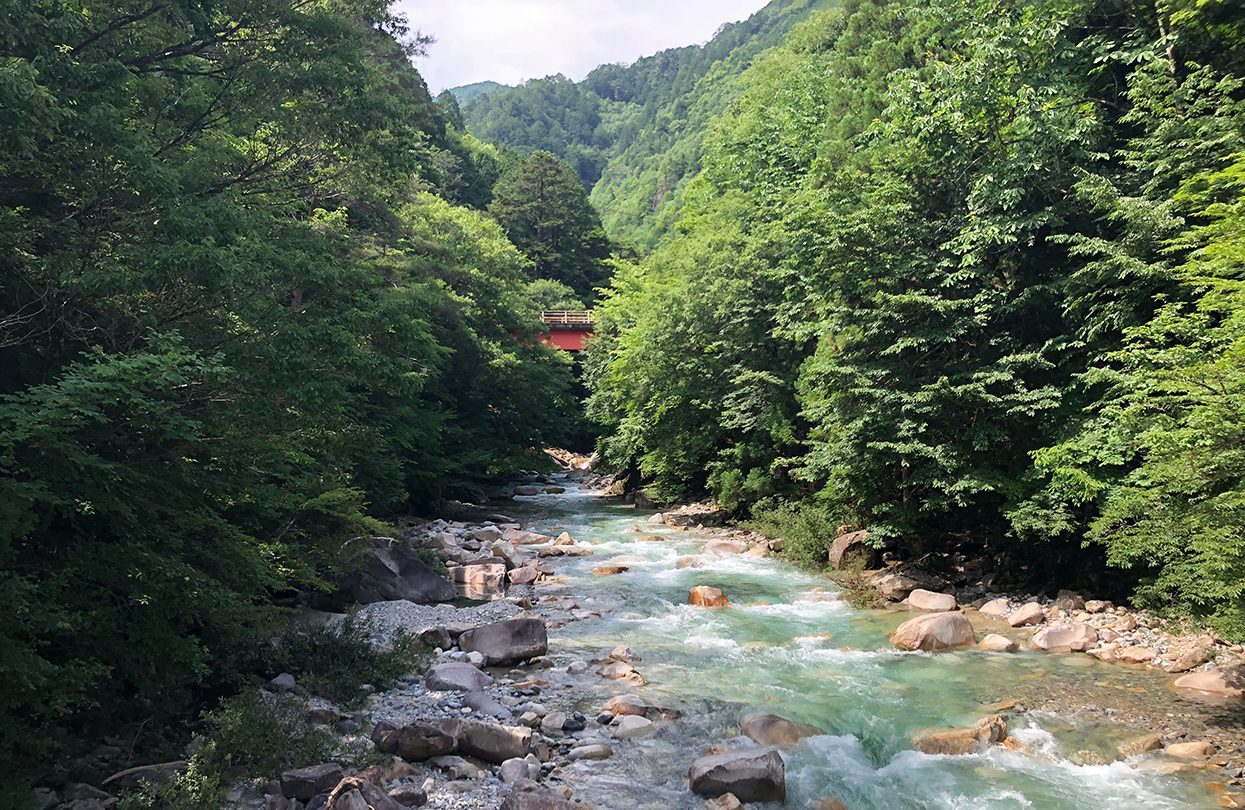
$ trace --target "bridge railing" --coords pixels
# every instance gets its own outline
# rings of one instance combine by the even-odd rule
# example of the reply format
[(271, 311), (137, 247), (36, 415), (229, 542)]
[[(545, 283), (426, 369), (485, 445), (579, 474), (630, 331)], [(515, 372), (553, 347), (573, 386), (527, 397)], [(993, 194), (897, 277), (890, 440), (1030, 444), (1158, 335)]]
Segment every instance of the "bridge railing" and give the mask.
[(542, 312), (541, 321), (548, 326), (575, 327), (590, 327), (594, 325), (594, 318), (591, 311), (560, 310), (548, 310)]

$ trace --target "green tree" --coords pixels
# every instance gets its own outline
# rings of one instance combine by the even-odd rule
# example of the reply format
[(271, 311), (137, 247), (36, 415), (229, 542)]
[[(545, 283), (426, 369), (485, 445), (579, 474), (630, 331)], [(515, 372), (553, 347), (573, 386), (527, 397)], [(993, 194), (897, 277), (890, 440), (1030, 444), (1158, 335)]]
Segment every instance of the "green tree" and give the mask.
[(500, 224), (511, 240), (532, 262), (531, 274), (534, 278), (556, 280), (569, 286), (579, 296), (586, 299), (594, 297), (593, 289), (607, 280), (609, 271), (605, 261), (611, 252), (598, 215), (589, 202), (574, 173), (567, 164), (548, 152), (538, 152), (511, 169), (498, 181), (489, 211)]

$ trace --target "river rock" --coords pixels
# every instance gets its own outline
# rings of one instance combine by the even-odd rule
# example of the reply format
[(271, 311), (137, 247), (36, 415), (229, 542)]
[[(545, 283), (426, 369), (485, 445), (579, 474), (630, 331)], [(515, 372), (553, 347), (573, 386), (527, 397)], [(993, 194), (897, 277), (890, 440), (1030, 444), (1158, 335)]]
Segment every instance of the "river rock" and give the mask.
[(439, 721), (417, 720), (399, 729), (393, 730), (384, 728), (385, 724), (379, 724), (373, 732), (372, 737), (378, 749), (384, 753), (394, 754), (410, 762), (419, 762), (451, 754), (457, 749), (458, 742), (454, 733), (458, 730), (458, 725), (450, 725), (447, 731), (446, 724)]
[(1018, 643), (1004, 636), (997, 634), (988, 634), (979, 642), (978, 647), (983, 650), (993, 652), (1016, 652), (1019, 648)]
[(1239, 698), (1245, 695), (1245, 664), (1220, 669), (1216, 667), (1183, 675), (1174, 682), (1174, 686), (1178, 689), (1224, 698)]
[(1216, 752), (1214, 745), (1206, 741), (1190, 741), (1192, 742), (1176, 743), (1169, 745), (1164, 749), (1164, 753), (1172, 757), (1184, 759), (1203, 759), (1213, 756)]
[(336, 787), (343, 777), (343, 769), (337, 763), (326, 763), (317, 765), (285, 771), (280, 774), (280, 784), (282, 795), (288, 798), (308, 801), (318, 795)]
[(498, 810), (585, 810), (582, 806), (568, 800), (555, 790), (542, 787), (534, 782), (528, 780), (516, 783), (500, 806)]
[(553, 544), (556, 546), (569, 546), (575, 544), (575, 539), (567, 532), (562, 532), (554, 539)]
[(544, 622), (536, 618), (518, 618), (477, 627), (463, 633), (458, 640), (459, 646), (464, 652), (477, 651), (485, 655), (492, 665), (502, 665), (513, 664), (546, 654), (548, 650), (548, 637)]
[(566, 492), (565, 486), (551, 485), (544, 488), (544, 493), (553, 495), (562, 494)]
[(975, 641), (975, 634), (970, 622), (963, 614), (956, 612), (934, 613), (915, 618), (903, 623), (891, 636), (892, 643), (903, 649), (933, 651), (972, 645)]
[(491, 555), (502, 560), (508, 569), (516, 568), (524, 564), (527, 560), (526, 555), (520, 554), (511, 543), (501, 540), (496, 540), (491, 547)]
[(362, 604), (389, 601), (404, 600), (420, 604), (430, 604), (454, 601), (456, 593), (451, 583), (431, 569), (409, 548), (384, 538), (377, 538), (371, 547), (363, 552), (364, 559), (349, 584), (351, 598)]
[(610, 661), (599, 668), (596, 673), (601, 677), (613, 680), (627, 680), (642, 686), (646, 682), (642, 675), (628, 663), (619, 661)]
[(1116, 660), (1125, 663), (1140, 664), (1149, 663), (1157, 656), (1153, 649), (1142, 646), (1130, 646), (1121, 648), (1116, 651)]
[(514, 495), (526, 497), (536, 496), (541, 494), (541, 487), (534, 485), (522, 485), (514, 487)]
[(388, 793), (389, 798), (404, 807), (420, 807), (427, 804), (428, 799), (427, 792), (421, 787), (410, 782), (403, 782), (390, 789)]
[(1102, 600), (1089, 600), (1085, 602), (1084, 609), (1091, 614), (1097, 614), (1102, 613), (1110, 608), (1110, 603)]
[(909, 606), (916, 609), (933, 612), (943, 612), (954, 611), (957, 607), (955, 597), (949, 594), (938, 593), (919, 588), (911, 591), (906, 601)]
[(789, 720), (776, 715), (759, 713), (748, 715), (741, 719), (740, 728), (743, 734), (761, 746), (791, 747), (806, 738), (826, 734), (823, 730), (813, 726)]
[(1148, 734), (1128, 740), (1120, 745), (1118, 749), (1123, 756), (1128, 757), (1136, 756), (1145, 753), (1163, 748), (1162, 738), (1162, 734)]
[(526, 757), (532, 750), (533, 737), (531, 729), (524, 727), (505, 726), (479, 721), (460, 721), (460, 734), (458, 738), (458, 747), (461, 752), (498, 765), (509, 759)]
[(670, 721), (679, 719), (681, 713), (676, 710), (655, 705), (635, 695), (624, 694), (613, 697), (603, 705), (601, 711), (618, 716), (636, 715), (645, 717), (651, 720), (665, 720)]
[(748, 748), (699, 758), (693, 764), (689, 772), (689, 780), (692, 791), (703, 796), (716, 797), (731, 793), (743, 802), (785, 802), (786, 796), (785, 765), (782, 757), (776, 750), (765, 748)]
[(642, 716), (634, 715), (620, 716), (613, 724), (612, 728), (614, 736), (620, 738), (637, 738), (649, 735), (657, 730), (656, 725), (650, 720)]
[(603, 743), (588, 743), (574, 746), (569, 753), (569, 757), (573, 760), (601, 760), (606, 759), (612, 756), (613, 752), (612, 748), (608, 745)]
[(705, 553), (721, 555), (735, 555), (742, 554), (748, 550), (748, 546), (746, 542), (739, 540), (715, 539), (707, 542), (701, 547), (701, 551)]
[(1097, 632), (1093, 627), (1083, 624), (1061, 624), (1043, 627), (1034, 636), (1032, 640), (1033, 645), (1039, 649), (1050, 651), (1070, 651), (1083, 652), (1094, 646), (1097, 642)]
[(357, 777), (347, 777), (332, 788), (326, 802), (321, 806), (326, 810), (400, 810), (403, 806), (373, 783)]
[(443, 691), (476, 692), (492, 684), (494, 679), (472, 664), (450, 662), (432, 665), (425, 674), (425, 685), (429, 690)]
[(508, 578), (511, 584), (516, 585), (531, 584), (537, 581), (540, 576), (539, 570), (532, 566), (523, 566), (510, 571), (508, 574)]
[(681, 556), (676, 561), (676, 569), (697, 568), (702, 567), (702, 562), (697, 556)]
[(864, 531), (856, 531), (840, 535), (833, 541), (828, 554), (828, 563), (837, 570), (848, 569), (862, 569), (869, 568), (876, 561), (877, 551), (867, 544), (870, 532)]
[(708, 799), (702, 804), (703, 810), (742, 810), (743, 805), (737, 797), (733, 793), (728, 793), (712, 799)]
[(1008, 623), (1013, 627), (1017, 627), (1040, 624), (1045, 618), (1045, 612), (1041, 604), (1034, 602), (1029, 602), (1016, 609), (1008, 619)]
[(897, 602), (906, 598), (912, 590), (919, 588), (927, 583), (901, 572), (889, 571), (874, 576), (868, 582), (887, 600)]
[(702, 585), (690, 588), (688, 599), (690, 605), (715, 608), (728, 606), (731, 602), (724, 592), (716, 588)]
[(1000, 743), (1007, 738), (1008, 732), (1006, 720), (999, 714), (981, 720), (974, 728), (932, 731), (921, 734), (913, 739), (913, 748), (926, 754), (959, 756), (973, 754), (992, 744)]
[(997, 618), (1002, 618), (1006, 617), (1010, 610), (1010, 603), (1008, 599), (1004, 597), (1000, 597), (989, 601), (985, 603), (979, 608), (979, 612), (985, 615)]
[(515, 545), (541, 545), (550, 543), (551, 539), (549, 536), (512, 527), (507, 527), (502, 534), (502, 540)]
[(466, 532), (465, 536), (482, 544), (490, 544), (502, 539), (502, 531), (495, 526), (490, 525), (471, 529)]
[(607, 565), (597, 567), (592, 569), (592, 574), (600, 576), (604, 576), (619, 575), (631, 571), (630, 567), (623, 565)]
[(1083, 596), (1075, 592), (1068, 590), (1060, 590), (1057, 595), (1053, 603), (1056, 608), (1071, 613), (1086, 609), (1086, 602)]
[(476, 559), (450, 569), (451, 577), (459, 593), (468, 598), (487, 599), (502, 593), (505, 591), (506, 563), (494, 557)]

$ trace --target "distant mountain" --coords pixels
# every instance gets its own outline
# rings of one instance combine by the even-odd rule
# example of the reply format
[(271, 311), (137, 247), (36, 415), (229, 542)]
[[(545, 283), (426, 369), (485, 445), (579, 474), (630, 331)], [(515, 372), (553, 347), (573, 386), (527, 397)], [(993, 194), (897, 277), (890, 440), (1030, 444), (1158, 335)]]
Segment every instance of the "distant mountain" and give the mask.
[(455, 96), (460, 105), (464, 106), (481, 96), (498, 90), (509, 89), (509, 86), (492, 81), (484, 81), (448, 89), (450, 93)]
[(568, 161), (579, 173), (611, 236), (646, 252), (661, 240), (679, 210), (683, 186), (700, 168), (703, 134), (710, 120), (738, 96), (737, 79), (759, 54), (780, 43), (792, 27), (818, 10), (840, 5), (838, 0), (775, 0), (747, 20), (722, 26), (709, 43), (666, 50), (628, 65), (602, 64), (579, 83), (559, 75), (474, 95), (469, 102), (457, 93), (468, 129), (477, 137), (524, 151), (548, 150)]

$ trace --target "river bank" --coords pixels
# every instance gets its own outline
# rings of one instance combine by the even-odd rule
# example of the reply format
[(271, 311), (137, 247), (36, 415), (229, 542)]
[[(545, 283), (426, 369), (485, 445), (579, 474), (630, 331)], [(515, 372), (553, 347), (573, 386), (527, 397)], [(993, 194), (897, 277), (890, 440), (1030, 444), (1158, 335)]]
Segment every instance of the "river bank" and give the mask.
[[(503, 600), (460, 608), (381, 601), (360, 613), (374, 621), (379, 643), (396, 628), (426, 633), (441, 649), (432, 668), (371, 699), (356, 734), (398, 751), (388, 733), (433, 721), (467, 739), (463, 721), (509, 726), (522, 742), (511, 751), (512, 735), (433, 756), (414, 748), (364, 774), (390, 791), (421, 792), (431, 808), (559, 807), (567, 795), (599, 808), (699, 808), (707, 800), (689, 790), (689, 769), (704, 755), (758, 748), (740, 731), (758, 711), (805, 724), (816, 734), (781, 749), (788, 807), (1040, 807), (1059, 808), (1236, 806), (1242, 741), (1237, 705), (1175, 692), (1166, 673), (1099, 661), (1082, 653), (1033, 651), (991, 652), (970, 648), (931, 653), (898, 651), (888, 638), (899, 625), (921, 614), (905, 605), (870, 611), (850, 608), (832, 584), (765, 555), (765, 539), (732, 529), (684, 525), (563, 481), (516, 498), (493, 518), (411, 524), (404, 536), (440, 553), (461, 589), (497, 587), (501, 577), (512, 582)], [(537, 619), (548, 632), (544, 653), (498, 666), (462, 642), (469, 628), (524, 618)], [(969, 728), (998, 714), (1009, 728), (1004, 743), (975, 745), (962, 757), (916, 751), (913, 744), (931, 729)], [(238, 787), (236, 806), (280, 808), (307, 807), (274, 784)], [(978, 637), (992, 632), (1022, 643), (1035, 632), (970, 607), (964, 611)], [(699, 586), (720, 589), (730, 604), (718, 608), (688, 605), (689, 590)]]

